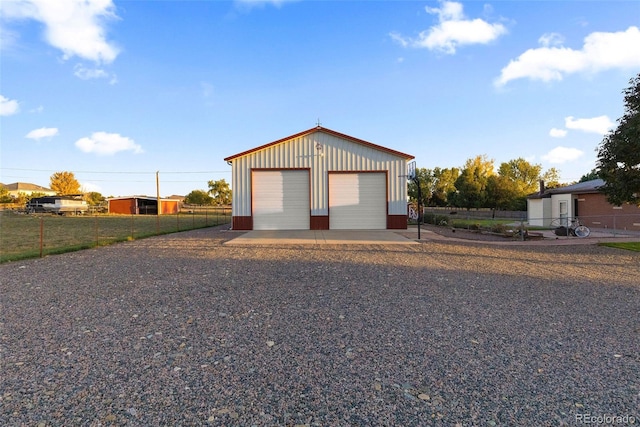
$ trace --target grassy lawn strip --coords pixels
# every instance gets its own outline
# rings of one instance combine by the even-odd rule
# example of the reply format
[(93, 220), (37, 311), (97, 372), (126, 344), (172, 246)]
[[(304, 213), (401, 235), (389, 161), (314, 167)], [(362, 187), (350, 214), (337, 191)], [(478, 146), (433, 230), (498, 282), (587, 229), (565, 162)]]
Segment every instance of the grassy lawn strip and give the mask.
[(615, 242), (613, 243), (602, 243), (599, 245), (603, 246), (622, 249), (640, 252), (640, 242)]
[(107, 215), (70, 217), (51, 215), (28, 215), (5, 212), (0, 213), (0, 262), (39, 257), (42, 245), (42, 255), (56, 254), (110, 244), (118, 242), (143, 238), (151, 236), (219, 225), (231, 221), (230, 208), (216, 212), (197, 212), (158, 216), (152, 215)]

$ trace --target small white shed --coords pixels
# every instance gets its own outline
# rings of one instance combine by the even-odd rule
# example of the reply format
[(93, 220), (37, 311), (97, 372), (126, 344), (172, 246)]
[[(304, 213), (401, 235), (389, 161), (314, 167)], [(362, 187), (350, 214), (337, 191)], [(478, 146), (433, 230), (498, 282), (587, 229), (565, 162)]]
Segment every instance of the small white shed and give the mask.
[(415, 157), (319, 126), (229, 157), (225, 159), (232, 167), (232, 227), (237, 230), (346, 229), (407, 229), (407, 162)]

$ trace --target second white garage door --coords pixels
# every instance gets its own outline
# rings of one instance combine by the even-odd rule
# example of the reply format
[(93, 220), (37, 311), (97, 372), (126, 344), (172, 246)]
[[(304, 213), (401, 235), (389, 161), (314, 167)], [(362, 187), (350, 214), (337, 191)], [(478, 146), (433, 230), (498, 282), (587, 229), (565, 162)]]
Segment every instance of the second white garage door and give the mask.
[(329, 229), (386, 229), (387, 202), (386, 197), (386, 173), (330, 173), (329, 178)]
[(253, 171), (252, 176), (252, 198), (253, 230), (289, 230), (310, 229), (309, 172), (305, 170), (282, 170), (280, 171)]

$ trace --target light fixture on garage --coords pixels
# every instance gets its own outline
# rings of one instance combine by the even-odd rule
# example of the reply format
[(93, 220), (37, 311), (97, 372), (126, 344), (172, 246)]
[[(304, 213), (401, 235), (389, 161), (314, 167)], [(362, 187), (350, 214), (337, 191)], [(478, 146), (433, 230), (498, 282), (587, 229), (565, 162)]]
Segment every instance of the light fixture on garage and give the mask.
[(316, 143), (315, 146), (316, 152), (318, 157), (319, 156), (323, 156), (323, 145), (319, 143)]

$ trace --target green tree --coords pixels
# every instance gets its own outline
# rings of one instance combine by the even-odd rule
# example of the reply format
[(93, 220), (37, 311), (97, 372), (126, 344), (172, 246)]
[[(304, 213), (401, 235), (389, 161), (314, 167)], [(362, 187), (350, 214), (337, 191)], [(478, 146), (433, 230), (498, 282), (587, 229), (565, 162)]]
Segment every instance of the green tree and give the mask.
[(185, 196), (184, 203), (188, 204), (199, 205), (203, 205), (208, 206), (213, 205), (213, 199), (208, 192), (201, 190), (194, 190)]
[(455, 182), (460, 175), (460, 171), (459, 168), (447, 168), (443, 169), (436, 167), (433, 171), (433, 176), (434, 180), (433, 189), (431, 196), (431, 203), (435, 206), (450, 206), (450, 196), (455, 193), (456, 189), (455, 186)]
[(71, 172), (61, 171), (63, 172), (55, 172), (50, 178), (50, 188), (55, 191), (59, 195), (66, 195), (77, 194), (81, 193), (80, 184), (75, 177), (75, 175)]
[(215, 205), (227, 205), (231, 204), (232, 192), (228, 184), (225, 179), (221, 179), (214, 181), (212, 180), (208, 181), (209, 193), (212, 197)]
[(545, 183), (545, 187), (550, 189), (553, 188), (557, 188), (561, 186), (560, 182), (561, 178), (560, 171), (553, 167), (549, 169), (542, 175), (542, 179)]
[(487, 185), (489, 177), (494, 174), (493, 160), (489, 160), (484, 154), (467, 160), (460, 176), (456, 179), (455, 184), (456, 192), (454, 198), (454, 205), (458, 207), (462, 207), (467, 209), (484, 207), (487, 202)]
[(510, 178), (502, 175), (493, 175), (488, 178), (486, 191), (487, 193), (487, 206), (494, 210), (493, 214), (495, 217), (495, 210), (521, 210), (521, 203), (517, 203), (523, 196), (516, 182)]
[(23, 192), (19, 192), (16, 197), (13, 198), (13, 203), (21, 205), (24, 205), (29, 201), (34, 198), (47, 196), (46, 195), (46, 194), (39, 192), (35, 192), (28, 194)]
[(10, 203), (14, 203), (14, 200), (9, 193), (9, 190), (3, 186), (0, 186), (0, 203), (5, 204)]
[(588, 173), (584, 175), (582, 175), (578, 182), (585, 182), (593, 180), (600, 178), (599, 177), (597, 169), (594, 168)]
[(539, 181), (541, 177), (542, 166), (538, 164), (532, 164), (522, 158), (518, 158), (501, 164), (498, 170), (498, 174), (503, 177), (512, 181), (515, 187), (517, 197), (528, 195), (535, 192), (539, 189)]
[(624, 97), (624, 115), (619, 119), (617, 128), (606, 135), (598, 149), (598, 160), (597, 164), (599, 176), (606, 182), (601, 190), (606, 194), (608, 201), (618, 206), (624, 203), (632, 203), (640, 205), (640, 73), (629, 81), (630, 86), (623, 91)]
[[(424, 206), (428, 205), (433, 191), (434, 178), (431, 170), (426, 168), (416, 168), (416, 176), (419, 180), (422, 198), (421, 203)], [(408, 183), (408, 193), (410, 201), (416, 203), (418, 202), (418, 187), (415, 181), (409, 178)]]
[(541, 177), (542, 166), (537, 164), (532, 164), (522, 158), (518, 158), (501, 164), (498, 170), (498, 175), (491, 175), (487, 183), (487, 205), (495, 210), (499, 209), (520, 210), (526, 210), (526, 196), (535, 192), (539, 189), (539, 181)]
[(98, 206), (102, 204), (106, 201), (105, 197), (100, 193), (98, 192), (87, 192), (89, 193), (85, 193), (83, 197), (87, 204), (91, 206)]

